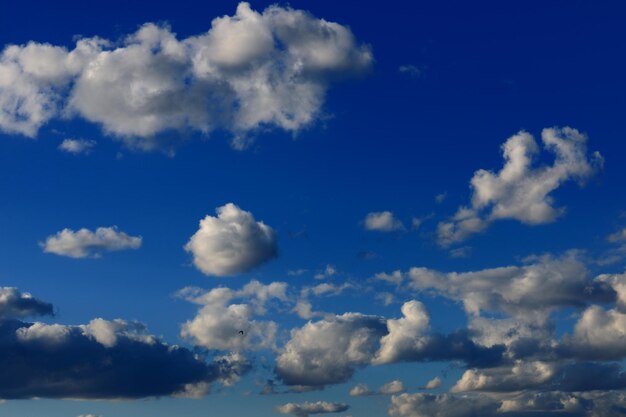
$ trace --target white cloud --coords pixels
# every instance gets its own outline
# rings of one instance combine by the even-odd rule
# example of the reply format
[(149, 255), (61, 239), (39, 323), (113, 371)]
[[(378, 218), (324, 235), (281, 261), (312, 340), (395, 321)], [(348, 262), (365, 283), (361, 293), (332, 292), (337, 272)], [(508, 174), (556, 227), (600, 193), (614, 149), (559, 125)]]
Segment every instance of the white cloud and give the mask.
[[(208, 349), (238, 351), (273, 347), (278, 324), (272, 321), (264, 321), (254, 320), (254, 316), (266, 314), (266, 304), (275, 300), (282, 301), (287, 301), (286, 290), (287, 284), (278, 282), (265, 285), (257, 281), (251, 281), (240, 290), (236, 291), (223, 287), (219, 287), (206, 292), (193, 288), (187, 288), (180, 291), (179, 295), (192, 302), (203, 306), (193, 319), (184, 323), (181, 329), (181, 335), (185, 338), (192, 340), (196, 345), (202, 346)], [(231, 303), (236, 299), (245, 299), (243, 303)]]
[(375, 393), (369, 389), (369, 387), (365, 384), (358, 384), (351, 389), (349, 393), (350, 396), (367, 396), (374, 395)]
[(142, 237), (134, 237), (118, 230), (116, 226), (111, 227), (100, 227), (94, 232), (85, 228), (75, 231), (66, 228), (54, 235), (48, 237), (45, 242), (40, 244), (45, 252), (75, 258), (96, 257), (100, 257), (103, 251), (116, 251), (130, 249), (138, 249), (142, 243)]
[(402, 65), (398, 68), (400, 73), (408, 75), (408, 76), (417, 78), (418, 77), (423, 76), (423, 69), (417, 66), (410, 64), (406, 65)]
[(534, 388), (551, 380), (555, 375), (558, 369), (556, 365), (552, 363), (539, 361), (516, 361), (515, 365), (479, 370), (475, 369), (467, 370), (451, 389), (451, 392), (482, 391), (493, 391), (504, 392), (517, 391)]
[(85, 154), (89, 154), (97, 143), (93, 140), (77, 139), (73, 139), (67, 138), (59, 145), (58, 149), (75, 155)]
[(52, 324), (50, 325), (42, 323), (35, 323), (29, 327), (23, 327), (16, 330), (17, 339), (22, 342), (38, 342), (49, 345), (57, 345), (65, 343), (70, 335), (70, 328), (66, 326), (58, 324)]
[(559, 258), (545, 257), (531, 259), (528, 264), (521, 266), (512, 266), (493, 268), (470, 272), (458, 272), (445, 273), (425, 268), (411, 268), (408, 274), (409, 286), (417, 290), (433, 291), (440, 295), (462, 302), (466, 311), (476, 317), (483, 311), (508, 314), (529, 321), (545, 318), (547, 313), (563, 306), (581, 306), (590, 301), (612, 301), (615, 297), (614, 291), (605, 283), (598, 280), (591, 280), (587, 269), (579, 260), (575, 252), (571, 252)]
[(607, 240), (610, 242), (619, 242), (626, 241), (626, 228), (622, 228), (622, 229), (608, 236)]
[(347, 381), (352, 375), (356, 368), (369, 364), (377, 349), (380, 339), (386, 332), (386, 324), (382, 318), (374, 316), (368, 316), (356, 313), (344, 313), (346, 314), (326, 318), (317, 322), (309, 322), (301, 328), (292, 330), (291, 338), (282, 350), (277, 358), (276, 372), (287, 385), (297, 385), (322, 388), (322, 386)]
[(418, 351), (424, 348), (428, 340), (425, 334), (428, 330), (430, 317), (423, 304), (418, 301), (413, 300), (403, 304), (401, 308), (403, 317), (399, 319), (391, 319), (387, 320), (388, 333), (380, 340), (380, 348), (375, 357), (373, 362), (377, 364), (391, 363), (399, 361), (412, 352)]
[(246, 272), (277, 256), (277, 239), (274, 230), (261, 221), (257, 222), (251, 213), (241, 209), (233, 203), (229, 203), (216, 209), (217, 217), (207, 215), (200, 223), (199, 230), (193, 235), (185, 246), (185, 250), (192, 253), (195, 266), (206, 275), (227, 276)]
[(388, 211), (384, 211), (380, 212), (369, 212), (364, 220), (364, 226), (366, 230), (374, 231), (387, 232), (397, 231), (406, 229), (403, 224), (399, 219), (398, 220), (392, 212)]
[(626, 315), (614, 309), (606, 310), (599, 306), (591, 306), (585, 310), (575, 325), (573, 336), (565, 338), (565, 343), (577, 356), (595, 359), (620, 359), (626, 357)]
[(437, 395), (417, 393), (418, 394), (402, 394), (392, 397), (390, 406), (388, 410), (389, 416), (394, 417), (463, 417), (478, 416), (485, 417), (494, 415), (499, 404), (499, 401), (483, 396), (462, 397), (446, 394)]
[(263, 127), (275, 127), (291, 132), (296, 132), (312, 124), (320, 114), (327, 88), (336, 80), (364, 73), (372, 66), (373, 58), (369, 47), (358, 43), (347, 27), (315, 17), (305, 12), (271, 5), (261, 13), (252, 10), (248, 3), (243, 2), (238, 5), (235, 15), (215, 18), (209, 31), (180, 40), (168, 27), (149, 23), (116, 43), (96, 37), (80, 39), (73, 50), (32, 42), (25, 46), (8, 46), (0, 56), (0, 130), (34, 137), (41, 126), (61, 113), (65, 116), (77, 115), (102, 126), (104, 131), (122, 139), (130, 146), (147, 149), (165, 145), (159, 135), (172, 130), (209, 132), (219, 129), (231, 132), (236, 148), (250, 143), (250, 134)]
[(331, 403), (323, 401), (316, 401), (318, 402), (289, 403), (282, 405), (277, 408), (278, 412), (285, 414), (291, 414), (297, 417), (307, 417), (311, 414), (318, 414), (335, 413), (345, 411), (349, 409), (348, 405), (340, 403)]
[(402, 382), (398, 380), (394, 380), (387, 383), (385, 384), (379, 388), (378, 392), (381, 394), (386, 395), (397, 394), (402, 392), (406, 390)]
[(424, 389), (435, 389), (439, 388), (442, 384), (442, 382), (441, 378), (437, 377), (435, 377), (427, 382), (424, 387)]
[(314, 276), (315, 279), (325, 279), (333, 276), (337, 274), (337, 270), (335, 266), (328, 264), (323, 271), (317, 272)]
[(462, 206), (450, 220), (438, 224), (438, 239), (440, 244), (445, 246), (462, 241), (474, 234), (485, 230), (492, 222), (503, 219), (514, 219), (526, 224), (535, 225), (552, 222), (564, 212), (564, 208), (555, 206), (551, 193), (568, 180), (577, 180), (581, 182), (593, 175), (597, 167), (601, 166), (603, 161), (598, 151), (589, 158), (586, 148), (587, 137), (575, 129), (568, 127), (542, 129), (542, 140), (544, 149), (555, 155), (555, 160), (551, 166), (533, 167), (533, 160), (540, 150), (533, 136), (523, 131), (509, 138), (502, 146), (505, 163), (503, 168), (497, 173), (482, 169), (475, 172), (470, 183), (473, 192), (470, 207)]
[(396, 270), (391, 273), (383, 273), (385, 272), (375, 274), (374, 278), (378, 280), (386, 281), (386, 282), (398, 285), (404, 280), (404, 276), (400, 270)]

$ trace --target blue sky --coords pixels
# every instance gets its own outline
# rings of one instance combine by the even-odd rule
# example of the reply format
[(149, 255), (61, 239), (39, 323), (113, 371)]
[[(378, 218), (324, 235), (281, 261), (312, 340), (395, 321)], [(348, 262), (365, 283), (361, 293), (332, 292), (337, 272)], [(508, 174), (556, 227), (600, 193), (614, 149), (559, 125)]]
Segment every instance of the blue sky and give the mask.
[[(393, 417), (491, 415), (616, 415), (626, 409), (626, 376), (620, 368), (626, 353), (626, 244), (624, 136), (625, 8), (617, 2), (442, 3), (388, 2), (383, 5), (308, 1), (286, 3), (111, 2), (97, 10), (72, 0), (61, 4), (25, 1), (3, 5), (0, 20), (0, 323), (1, 340), (0, 415), (22, 417), (220, 415), (260, 416), (324, 414), (359, 417), (389, 415)], [(592, 372), (602, 384), (577, 379)]]

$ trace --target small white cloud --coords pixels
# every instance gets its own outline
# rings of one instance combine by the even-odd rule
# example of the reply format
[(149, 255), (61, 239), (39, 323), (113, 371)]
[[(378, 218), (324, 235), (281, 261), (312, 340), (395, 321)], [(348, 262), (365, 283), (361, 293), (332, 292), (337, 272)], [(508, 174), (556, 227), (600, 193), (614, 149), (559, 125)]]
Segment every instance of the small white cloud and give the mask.
[(471, 252), (471, 247), (469, 246), (462, 246), (464, 247), (455, 248), (450, 250), (448, 255), (452, 258), (466, 258), (470, 256)]
[(434, 378), (428, 381), (424, 387), (424, 389), (435, 389), (439, 388), (442, 384), (442, 382), (441, 378), (437, 377)]
[(626, 241), (626, 228), (624, 228), (608, 236), (607, 240), (610, 242), (614, 242), (612, 243)]
[(323, 401), (318, 401), (316, 402), (306, 402), (298, 404), (296, 403), (289, 403), (282, 405), (277, 408), (278, 412), (284, 414), (291, 414), (297, 417), (307, 417), (312, 414), (318, 414), (335, 413), (345, 411), (349, 409), (348, 404), (336, 403), (331, 403)]
[(193, 235), (185, 246), (185, 250), (192, 253), (194, 265), (202, 272), (207, 275), (220, 276), (231, 276), (248, 271), (277, 256), (278, 251), (276, 234), (273, 229), (261, 221), (257, 222), (251, 213), (241, 209), (233, 203), (229, 203), (216, 209), (217, 217), (207, 215), (200, 223), (199, 230)]
[(364, 384), (358, 384), (351, 389), (349, 393), (350, 396), (367, 396), (374, 395), (374, 392), (369, 389), (368, 385)]
[(383, 273), (385, 272), (375, 274), (374, 278), (378, 280), (386, 281), (386, 282), (398, 285), (403, 281), (404, 277), (401, 271), (400, 270), (396, 270), (389, 274), (390, 273)]
[(417, 66), (409, 64), (410, 65), (401, 65), (398, 69), (400, 73), (407, 75), (411, 77), (415, 77), (415, 78), (423, 76), (424, 72), (423, 69)]
[(73, 258), (100, 257), (103, 251), (116, 251), (130, 249), (138, 249), (142, 243), (142, 236), (134, 237), (118, 230), (116, 226), (110, 227), (100, 227), (94, 232), (85, 228), (75, 231), (66, 228), (54, 235), (48, 237), (45, 242), (40, 243), (44, 252)]
[(337, 270), (335, 266), (328, 264), (323, 271), (321, 271), (314, 275), (314, 278), (319, 280), (328, 278), (333, 276), (337, 274)]
[(76, 155), (85, 154), (89, 154), (92, 150), (96, 143), (94, 140), (76, 139), (68, 139), (70, 138), (62, 140), (64, 141), (59, 145), (58, 149), (62, 151), (70, 153)]
[(405, 388), (402, 382), (398, 380), (394, 380), (388, 383), (387, 383), (380, 387), (378, 391), (380, 394), (387, 395), (397, 394), (405, 391)]
[(447, 192), (442, 192), (444, 193), (437, 194), (435, 197), (435, 201), (440, 204), (441, 203), (447, 198)]
[(406, 229), (403, 224), (399, 219), (398, 220), (392, 212), (388, 211), (383, 211), (381, 212), (374, 212), (368, 213), (364, 221), (364, 226), (366, 230), (374, 231), (387, 232), (397, 231)]

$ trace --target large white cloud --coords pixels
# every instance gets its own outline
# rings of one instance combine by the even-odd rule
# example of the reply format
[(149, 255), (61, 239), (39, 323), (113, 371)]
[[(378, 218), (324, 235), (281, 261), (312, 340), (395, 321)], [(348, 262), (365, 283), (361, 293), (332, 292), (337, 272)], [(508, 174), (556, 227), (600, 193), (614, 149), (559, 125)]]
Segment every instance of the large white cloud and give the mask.
[(445, 246), (465, 240), (473, 234), (482, 231), (494, 221), (505, 219), (514, 219), (526, 224), (534, 225), (552, 222), (564, 212), (564, 208), (555, 206), (551, 193), (568, 180), (582, 181), (590, 177), (603, 160), (598, 151), (589, 157), (586, 147), (587, 137), (575, 129), (568, 127), (543, 129), (541, 137), (545, 150), (553, 154), (555, 158), (552, 165), (537, 167), (533, 166), (533, 160), (539, 152), (539, 147), (532, 135), (523, 131), (509, 138), (502, 146), (505, 163), (502, 169), (497, 173), (481, 169), (475, 172), (470, 183), (473, 192), (470, 207), (459, 207), (457, 213), (449, 220), (438, 224), (438, 242)]
[(206, 275), (227, 276), (245, 272), (277, 256), (277, 238), (273, 229), (261, 221), (257, 222), (251, 213), (241, 209), (233, 203), (229, 203), (216, 209), (218, 217), (208, 216), (201, 220), (199, 230), (193, 235), (185, 246), (185, 250), (192, 252), (194, 265)]
[(103, 251), (116, 251), (130, 249), (138, 249), (142, 243), (142, 236), (134, 237), (118, 230), (116, 226), (111, 227), (98, 227), (95, 232), (85, 228), (75, 231), (66, 228), (54, 235), (48, 237), (45, 242), (40, 243), (44, 252), (73, 258), (100, 257)]
[(295, 132), (313, 123), (320, 113), (326, 91), (333, 81), (368, 71), (373, 60), (370, 48), (359, 44), (347, 27), (315, 17), (305, 12), (272, 5), (260, 13), (252, 10), (248, 3), (241, 2), (234, 15), (214, 19), (210, 29), (202, 34), (179, 40), (169, 27), (148, 23), (119, 42), (113, 42), (96, 37), (79, 40), (73, 49), (32, 42), (24, 46), (9, 45), (0, 56), (0, 130), (34, 137), (41, 126), (58, 115), (77, 115), (101, 125), (106, 132), (124, 139), (127, 144), (146, 149), (162, 145), (159, 135), (170, 130), (210, 132), (218, 128), (232, 133), (235, 147), (244, 147), (251, 132), (267, 126)]

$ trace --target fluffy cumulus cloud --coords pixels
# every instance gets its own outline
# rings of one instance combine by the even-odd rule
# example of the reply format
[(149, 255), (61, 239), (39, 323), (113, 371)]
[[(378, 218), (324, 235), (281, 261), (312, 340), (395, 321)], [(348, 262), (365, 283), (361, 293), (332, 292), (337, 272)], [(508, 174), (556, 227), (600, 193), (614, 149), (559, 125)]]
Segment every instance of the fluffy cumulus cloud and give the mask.
[(427, 382), (424, 386), (423, 388), (426, 389), (435, 389), (439, 388), (442, 384), (442, 382), (441, 378), (437, 377), (435, 377)]
[(349, 408), (348, 404), (338, 403), (332, 403), (324, 401), (319, 401), (315, 402), (289, 403), (282, 405), (277, 408), (278, 412), (284, 414), (290, 414), (299, 417), (307, 417), (312, 414), (322, 414), (342, 412), (348, 410)]
[(356, 313), (347, 313), (335, 316), (327, 316), (322, 320), (315, 322), (309, 322), (302, 327), (292, 331), (291, 338), (281, 350), (277, 359), (276, 374), (287, 385), (317, 389), (329, 385), (347, 381), (358, 368), (368, 365), (379, 365), (407, 361), (462, 361), (471, 366), (486, 366), (499, 363), (502, 359), (503, 347), (499, 345), (487, 347), (480, 346), (473, 342), (467, 332), (461, 331), (445, 335), (429, 332), (429, 316), (421, 302), (409, 301), (402, 306), (403, 317), (398, 319), (387, 319), (377, 316), (369, 316)]
[[(439, 416), (443, 417), (555, 415), (606, 417), (624, 414), (626, 376), (621, 363), (626, 356), (626, 314), (624, 303), (625, 274), (605, 274), (592, 277), (577, 252), (568, 252), (560, 257), (546, 256), (529, 258), (524, 265), (461, 273), (444, 273), (423, 268), (415, 268), (406, 273), (402, 273), (395, 284), (397, 291), (416, 290), (462, 302), (468, 318), (468, 327), (465, 334), (475, 352), (468, 355), (474, 357), (484, 348), (498, 349), (502, 355), (496, 360), (475, 363), (465, 360), (466, 368), (447, 394), (404, 394), (392, 396), (388, 415), (395, 417)], [(391, 362), (408, 358), (432, 358), (433, 350), (447, 361), (453, 360), (452, 356), (439, 353), (459, 344), (449, 336), (443, 337), (438, 349), (423, 348), (433, 336), (425, 330), (428, 316), (413, 304), (414, 312), (410, 312), (410, 304), (404, 304), (403, 318), (387, 321), (390, 332), (382, 338), (392, 339), (394, 325), (403, 330), (396, 333), (403, 336), (392, 344), (397, 351), (406, 353), (391, 355)], [(557, 332), (554, 320), (556, 313), (576, 317), (572, 331)], [(432, 389), (442, 385), (437, 377), (423, 388)], [(418, 319), (421, 315), (424, 325), (416, 332)]]
[[(262, 284), (257, 281), (252, 281), (237, 291), (222, 287), (216, 288), (206, 292), (195, 288), (186, 288), (178, 294), (189, 301), (202, 306), (196, 316), (182, 325), (181, 335), (199, 346), (213, 350), (238, 351), (273, 347), (277, 330), (277, 324), (272, 321), (255, 320), (256, 316), (265, 314), (268, 303), (287, 301), (286, 284), (277, 282), (266, 285)], [(241, 300), (237, 303), (232, 301)]]
[(221, 276), (234, 275), (248, 271), (277, 256), (277, 238), (273, 229), (261, 221), (256, 221), (252, 213), (243, 210), (231, 202), (216, 209), (218, 217), (208, 216), (201, 220), (198, 231), (193, 235), (184, 248), (193, 255), (193, 261), (195, 266), (206, 275)]
[(368, 396), (373, 395), (376, 393), (371, 390), (370, 389), (367, 384), (359, 384), (355, 386), (349, 391), (349, 396)]
[(532, 135), (523, 131), (509, 138), (502, 146), (505, 162), (503, 168), (497, 173), (483, 169), (476, 171), (470, 182), (472, 190), (471, 205), (462, 206), (452, 218), (438, 224), (438, 239), (440, 244), (445, 246), (465, 240), (473, 234), (483, 231), (494, 221), (505, 219), (514, 219), (526, 224), (535, 225), (552, 222), (564, 212), (564, 207), (557, 207), (551, 193), (567, 181), (574, 180), (581, 182), (593, 175), (603, 160), (598, 152), (588, 156), (586, 147), (587, 137), (575, 129), (568, 127), (543, 129), (541, 136), (544, 149), (554, 155), (554, 162), (547, 166), (534, 166), (534, 160), (541, 150)]
[(395, 380), (394, 380), (387, 383), (380, 387), (378, 392), (381, 394), (389, 395), (390, 394), (397, 394), (402, 392), (406, 389), (405, 388), (402, 382), (403, 381)]
[(37, 299), (30, 294), (20, 292), (17, 288), (9, 287), (0, 287), (0, 320), (8, 318), (20, 318), (32, 316), (53, 315), (53, 305), (44, 301)]
[(76, 139), (67, 138), (62, 141), (58, 148), (59, 150), (76, 155), (87, 154), (91, 153), (92, 150), (96, 143), (94, 140)]
[(66, 228), (54, 235), (49, 236), (45, 241), (40, 244), (44, 252), (73, 258), (100, 257), (103, 251), (117, 251), (131, 249), (138, 249), (142, 243), (142, 237), (138, 236), (130, 236), (114, 227), (98, 227), (95, 232), (85, 228), (75, 231)]
[(373, 356), (378, 348), (379, 340), (386, 332), (386, 324), (384, 319), (376, 316), (369, 316), (356, 313), (346, 313), (341, 315), (330, 317), (320, 321), (307, 323), (302, 328), (293, 330), (290, 339), (284, 347), (277, 358), (276, 373), (287, 385), (315, 387), (322, 387), (328, 384), (334, 384), (347, 381), (352, 376), (356, 369), (370, 363)]
[(99, 318), (86, 325), (72, 326), (57, 324), (27, 323), (11, 319), (0, 322), (0, 398), (12, 399), (41, 397), (46, 398), (105, 399), (155, 397), (182, 394), (192, 386), (233, 379), (233, 373), (240, 372), (241, 366), (224, 366), (222, 362), (209, 363), (185, 348), (168, 345), (157, 338), (147, 333), (143, 325), (122, 320), (108, 321)]
[(215, 18), (207, 32), (180, 40), (167, 26), (147, 23), (136, 32), (114, 42), (97, 37), (79, 39), (73, 49), (34, 42), (6, 47), (0, 56), (0, 129), (33, 137), (46, 122), (58, 116), (78, 116), (102, 126), (105, 132), (125, 140), (127, 144), (145, 149), (160, 146), (159, 135), (169, 131), (197, 131), (207, 134), (216, 129), (232, 132), (234, 147), (246, 147), (250, 133), (267, 126), (295, 132), (313, 123), (320, 114), (326, 92), (332, 82), (367, 72), (374, 61), (370, 48), (359, 43), (346, 26), (314, 17), (307, 12), (272, 5), (261, 12), (253, 11), (249, 4), (243, 2), (238, 5), (235, 15)]
[(572, 335), (565, 338), (562, 347), (565, 351), (577, 357), (581, 357), (586, 359), (617, 360), (626, 358), (626, 315), (616, 309), (605, 309), (600, 306), (594, 305), (586, 309), (574, 326), (574, 330)]
[(392, 212), (388, 211), (381, 212), (374, 212), (368, 213), (363, 222), (364, 228), (371, 231), (390, 232), (404, 230), (405, 228), (403, 224)]

